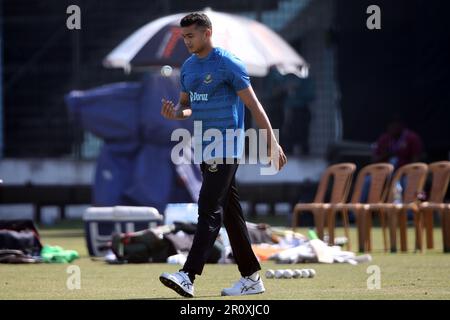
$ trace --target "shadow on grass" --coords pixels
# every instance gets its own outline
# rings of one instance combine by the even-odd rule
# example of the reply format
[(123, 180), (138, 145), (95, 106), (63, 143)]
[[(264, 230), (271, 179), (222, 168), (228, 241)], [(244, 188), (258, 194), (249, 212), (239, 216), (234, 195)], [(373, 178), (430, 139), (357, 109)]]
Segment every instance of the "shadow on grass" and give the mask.
[(223, 296), (219, 295), (204, 295), (202, 296), (196, 296), (192, 298), (188, 298), (180, 296), (175, 297), (157, 298), (146, 298), (130, 299), (126, 299), (129, 300), (182, 300), (193, 301), (204, 298), (220, 298)]

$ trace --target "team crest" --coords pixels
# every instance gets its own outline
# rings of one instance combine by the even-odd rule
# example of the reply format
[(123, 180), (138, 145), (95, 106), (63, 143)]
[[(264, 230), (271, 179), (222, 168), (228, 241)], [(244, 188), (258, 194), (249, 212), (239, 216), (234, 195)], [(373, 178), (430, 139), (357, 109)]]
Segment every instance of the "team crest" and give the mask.
[(208, 171), (212, 172), (213, 173), (218, 171), (217, 165), (218, 164), (214, 163), (212, 164), (208, 167)]
[(206, 84), (208, 84), (212, 82), (213, 80), (211, 74), (207, 74), (203, 82)]

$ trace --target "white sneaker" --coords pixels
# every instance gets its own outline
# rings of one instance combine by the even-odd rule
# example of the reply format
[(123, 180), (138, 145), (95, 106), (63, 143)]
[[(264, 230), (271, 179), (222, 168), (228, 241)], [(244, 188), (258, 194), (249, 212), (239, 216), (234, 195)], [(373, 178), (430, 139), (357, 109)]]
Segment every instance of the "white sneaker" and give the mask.
[(188, 274), (182, 271), (171, 274), (166, 272), (161, 274), (159, 278), (162, 283), (167, 287), (173, 290), (182, 296), (186, 297), (190, 297), (190, 298), (194, 296), (194, 286), (190, 279), (189, 280)]
[(222, 289), (221, 296), (238, 296), (243, 295), (260, 294), (266, 291), (260, 276), (258, 274), (258, 280), (253, 280), (249, 277), (243, 277), (232, 286), (234, 287)]

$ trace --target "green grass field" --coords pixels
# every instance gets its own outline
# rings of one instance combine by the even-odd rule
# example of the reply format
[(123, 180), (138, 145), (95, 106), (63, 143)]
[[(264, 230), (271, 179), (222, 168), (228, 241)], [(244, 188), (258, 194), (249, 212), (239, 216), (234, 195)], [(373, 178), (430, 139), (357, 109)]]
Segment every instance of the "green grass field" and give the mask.
[[(312, 264), (278, 265), (268, 261), (262, 264), (263, 272), (270, 268), (314, 268), (318, 275), (312, 279), (265, 279), (266, 294), (243, 297), (247, 299), (261, 299), (265, 300), (282, 299), (294, 300), (319, 299), (450, 299), (450, 255), (442, 253), (442, 247), (440, 230), (435, 230), (435, 249), (422, 253), (414, 253), (412, 249), (414, 237), (411, 229), (409, 233), (409, 253), (386, 254), (382, 252), (381, 230), (374, 229), (374, 244), (373, 261), (355, 266), (347, 264)], [(79, 227), (67, 229), (65, 224), (50, 228), (41, 228), (42, 244), (58, 245), (64, 248), (77, 250), (82, 257), (72, 263), (81, 269), (81, 289), (69, 290), (66, 285), (69, 275), (66, 271), (69, 264), (4, 265), (0, 265), (0, 299), (182, 299), (160, 283), (158, 277), (161, 272), (179, 270), (179, 265), (158, 264), (110, 265), (103, 262), (91, 260), (88, 255), (80, 222), (75, 224)], [(220, 297), (221, 288), (231, 285), (240, 276), (235, 265), (222, 265), (212, 264), (206, 266), (203, 275), (197, 278), (195, 285), (196, 299), (235, 299), (231, 297)], [(378, 265), (381, 271), (381, 289), (369, 290), (367, 286), (368, 273), (366, 268), (371, 265)], [(352, 229), (351, 236), (354, 244), (356, 239), (356, 230)], [(307, 229), (298, 229), (305, 234)], [(338, 230), (338, 235), (342, 235), (342, 230)]]

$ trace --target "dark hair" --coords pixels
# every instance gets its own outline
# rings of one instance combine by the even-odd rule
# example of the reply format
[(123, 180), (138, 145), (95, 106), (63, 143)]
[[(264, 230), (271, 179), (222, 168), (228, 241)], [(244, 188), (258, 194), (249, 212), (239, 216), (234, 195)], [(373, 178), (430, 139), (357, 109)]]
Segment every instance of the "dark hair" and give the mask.
[(206, 14), (202, 13), (190, 13), (181, 19), (180, 24), (181, 27), (186, 27), (190, 26), (194, 24), (197, 26), (202, 27), (206, 27), (212, 29), (212, 25), (210, 20)]

